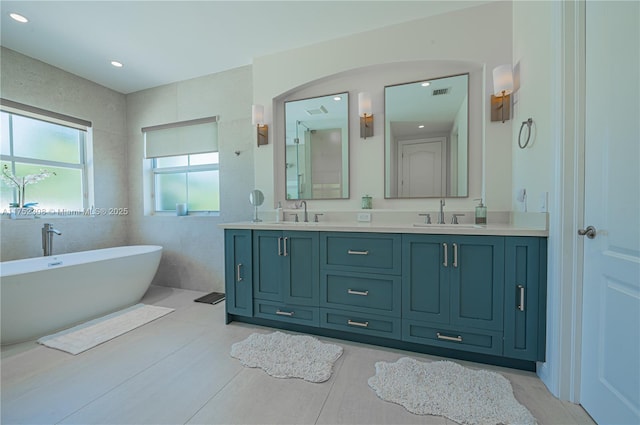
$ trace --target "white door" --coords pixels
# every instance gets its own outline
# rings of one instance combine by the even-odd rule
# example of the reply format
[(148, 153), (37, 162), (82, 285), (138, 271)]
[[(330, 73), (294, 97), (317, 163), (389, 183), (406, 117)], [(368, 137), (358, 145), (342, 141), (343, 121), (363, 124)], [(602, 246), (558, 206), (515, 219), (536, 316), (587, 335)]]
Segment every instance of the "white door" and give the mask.
[(585, 204), (584, 225), (595, 227), (595, 238), (584, 237), (583, 320), (581, 378), (581, 404), (599, 424), (640, 424), (640, 123), (640, 58), (640, 2), (595, 2), (586, 1), (586, 113), (585, 136)]
[(401, 178), (399, 182), (399, 191), (400, 197), (439, 197), (445, 195), (445, 180), (443, 176), (446, 165), (446, 152), (444, 144), (444, 138), (439, 138), (435, 139), (405, 141), (399, 142), (399, 174)]

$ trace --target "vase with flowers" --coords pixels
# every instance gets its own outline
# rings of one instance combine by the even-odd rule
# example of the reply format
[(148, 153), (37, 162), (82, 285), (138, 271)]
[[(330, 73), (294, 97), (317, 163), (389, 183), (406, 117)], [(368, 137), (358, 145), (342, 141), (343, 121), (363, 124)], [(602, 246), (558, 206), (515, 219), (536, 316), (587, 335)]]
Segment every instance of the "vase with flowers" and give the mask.
[(37, 202), (31, 202), (27, 203), (25, 196), (26, 186), (35, 184), (49, 177), (57, 175), (56, 173), (45, 169), (41, 169), (40, 173), (27, 175), (21, 177), (13, 174), (7, 164), (3, 164), (1, 178), (4, 183), (10, 187), (15, 187), (17, 190), (17, 202), (10, 203), (10, 208), (12, 208), (11, 217), (14, 218), (32, 218), (33, 216), (34, 206), (38, 204)]

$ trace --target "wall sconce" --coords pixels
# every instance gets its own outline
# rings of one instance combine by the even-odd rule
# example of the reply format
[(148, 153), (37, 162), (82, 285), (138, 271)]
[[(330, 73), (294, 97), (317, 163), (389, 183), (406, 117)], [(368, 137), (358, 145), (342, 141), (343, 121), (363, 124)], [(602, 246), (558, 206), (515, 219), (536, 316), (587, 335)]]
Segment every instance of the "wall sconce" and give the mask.
[(256, 125), (257, 131), (257, 147), (268, 144), (268, 125), (264, 124), (264, 105), (252, 105), (252, 124)]
[(493, 79), (494, 95), (491, 96), (491, 121), (502, 121), (502, 123), (510, 119), (511, 107), (511, 99), (510, 95), (513, 91), (513, 86), (514, 88), (512, 67), (509, 63), (504, 65), (501, 65), (493, 69)]
[(358, 106), (360, 121), (360, 137), (365, 139), (373, 136), (373, 122), (372, 105), (371, 96), (369, 92), (363, 92), (358, 94)]

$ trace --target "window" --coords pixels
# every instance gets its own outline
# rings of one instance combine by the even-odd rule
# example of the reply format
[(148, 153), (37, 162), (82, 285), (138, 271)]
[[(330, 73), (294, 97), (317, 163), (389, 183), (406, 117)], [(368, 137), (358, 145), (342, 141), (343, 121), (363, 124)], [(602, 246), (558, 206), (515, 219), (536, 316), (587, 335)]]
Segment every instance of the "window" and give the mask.
[(189, 212), (220, 212), (219, 185), (219, 161), (217, 135), (217, 116), (194, 120), (143, 128), (145, 144), (145, 157), (151, 161), (151, 200), (152, 212), (175, 212), (177, 204), (186, 203)]
[[(29, 205), (53, 214), (62, 211), (81, 211), (87, 207), (88, 201), (86, 157), (87, 145), (87, 127), (90, 123), (24, 105), (25, 111), (7, 106), (7, 102), (14, 106), (19, 104), (2, 99), (2, 110), (0, 114), (1, 142), (1, 157), (0, 166), (18, 178), (41, 173), (44, 169), (55, 174), (37, 183), (24, 186), (24, 192), (3, 182), (1, 186), (0, 200), (3, 210), (12, 205)], [(71, 118), (68, 122), (58, 117)]]
[(153, 165), (154, 207), (155, 211), (175, 211), (177, 203), (186, 203), (189, 212), (202, 211), (219, 211), (219, 170), (218, 151), (209, 153), (185, 155), (157, 158), (152, 159)]

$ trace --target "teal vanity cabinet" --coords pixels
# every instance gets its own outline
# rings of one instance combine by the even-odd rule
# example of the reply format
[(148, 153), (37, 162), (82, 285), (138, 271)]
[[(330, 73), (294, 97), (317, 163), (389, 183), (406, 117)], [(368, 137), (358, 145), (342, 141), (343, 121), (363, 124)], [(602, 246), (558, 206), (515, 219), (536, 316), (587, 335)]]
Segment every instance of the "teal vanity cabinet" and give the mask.
[(257, 230), (253, 232), (253, 282), (254, 316), (263, 318), (313, 326), (318, 326), (319, 274), (319, 251), (318, 232), (296, 231)]
[(404, 234), (402, 238), (402, 337), (405, 341), (494, 355), (502, 355), (504, 280), (504, 238), (493, 236), (414, 235)]
[(252, 263), (252, 230), (246, 230), (226, 229), (224, 233), (225, 243), (225, 298), (227, 313), (249, 317), (253, 316), (253, 286)]
[(504, 356), (534, 361), (544, 361), (545, 357), (546, 325), (546, 275), (547, 239), (539, 237), (506, 237), (505, 273), (504, 334)]
[(371, 233), (322, 232), (320, 236), (320, 327), (385, 338), (400, 339), (401, 331), (401, 257), (400, 234)]

